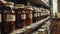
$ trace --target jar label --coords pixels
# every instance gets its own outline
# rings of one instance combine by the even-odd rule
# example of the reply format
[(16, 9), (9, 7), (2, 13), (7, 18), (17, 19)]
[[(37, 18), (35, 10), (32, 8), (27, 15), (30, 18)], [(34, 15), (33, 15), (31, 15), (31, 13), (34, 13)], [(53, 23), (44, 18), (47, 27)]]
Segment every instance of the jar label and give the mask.
[(7, 14), (6, 17), (6, 21), (15, 21), (15, 15), (9, 14)]
[(29, 14), (29, 18), (32, 18), (32, 14)]
[(0, 13), (0, 21), (1, 23), (1, 18), (2, 18)]
[(21, 19), (26, 19), (26, 14), (22, 14), (21, 17)]
[(37, 13), (34, 13), (34, 17), (37, 17)]

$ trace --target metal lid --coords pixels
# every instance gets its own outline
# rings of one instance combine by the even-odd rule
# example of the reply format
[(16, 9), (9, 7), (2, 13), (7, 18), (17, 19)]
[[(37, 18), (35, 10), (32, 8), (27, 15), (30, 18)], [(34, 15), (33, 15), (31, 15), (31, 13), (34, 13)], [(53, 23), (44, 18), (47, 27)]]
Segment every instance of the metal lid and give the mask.
[(5, 4), (6, 6), (13, 7), (14, 3), (12, 2), (6, 2)]
[(0, 0), (2, 3), (6, 3), (6, 1), (2, 0)]
[(14, 7), (14, 8), (18, 9), (16, 8), (22, 8), (26, 7), (22, 4), (15, 4)]
[(32, 7), (33, 6), (26, 6), (25, 8), (28, 10), (33, 10)]

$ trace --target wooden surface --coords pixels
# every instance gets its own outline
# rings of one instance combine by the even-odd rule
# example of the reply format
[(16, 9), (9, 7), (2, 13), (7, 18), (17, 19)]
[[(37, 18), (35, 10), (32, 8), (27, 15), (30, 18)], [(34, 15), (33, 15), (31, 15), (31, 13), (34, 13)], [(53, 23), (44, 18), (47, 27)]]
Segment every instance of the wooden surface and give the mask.
[(60, 34), (60, 19), (54, 19), (51, 21), (52, 25), (52, 33), (50, 34)]

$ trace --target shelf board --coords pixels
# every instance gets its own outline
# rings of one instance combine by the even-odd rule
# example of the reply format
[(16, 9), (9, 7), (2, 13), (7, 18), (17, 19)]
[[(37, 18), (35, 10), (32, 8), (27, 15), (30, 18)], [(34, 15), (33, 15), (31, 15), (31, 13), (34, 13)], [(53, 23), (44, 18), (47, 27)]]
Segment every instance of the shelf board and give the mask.
[(49, 19), (50, 17), (49, 15), (48, 17), (37, 22), (25, 27), (21, 29), (15, 30), (11, 33), (9, 34), (24, 34), (33, 30), (40, 25), (45, 21)]

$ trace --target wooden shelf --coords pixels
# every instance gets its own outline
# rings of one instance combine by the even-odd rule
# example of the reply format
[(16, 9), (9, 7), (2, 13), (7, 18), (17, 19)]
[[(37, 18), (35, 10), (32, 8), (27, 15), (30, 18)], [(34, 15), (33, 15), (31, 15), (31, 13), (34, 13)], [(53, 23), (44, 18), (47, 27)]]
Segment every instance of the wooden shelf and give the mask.
[(37, 22), (25, 27), (21, 29), (15, 30), (11, 33), (9, 34), (25, 34), (33, 30), (40, 25), (50, 18), (50, 16), (48, 16), (48, 17)]
[(41, 0), (27, 0), (32, 3), (40, 6), (41, 4), (42, 7), (50, 10), (50, 5), (45, 2)]

